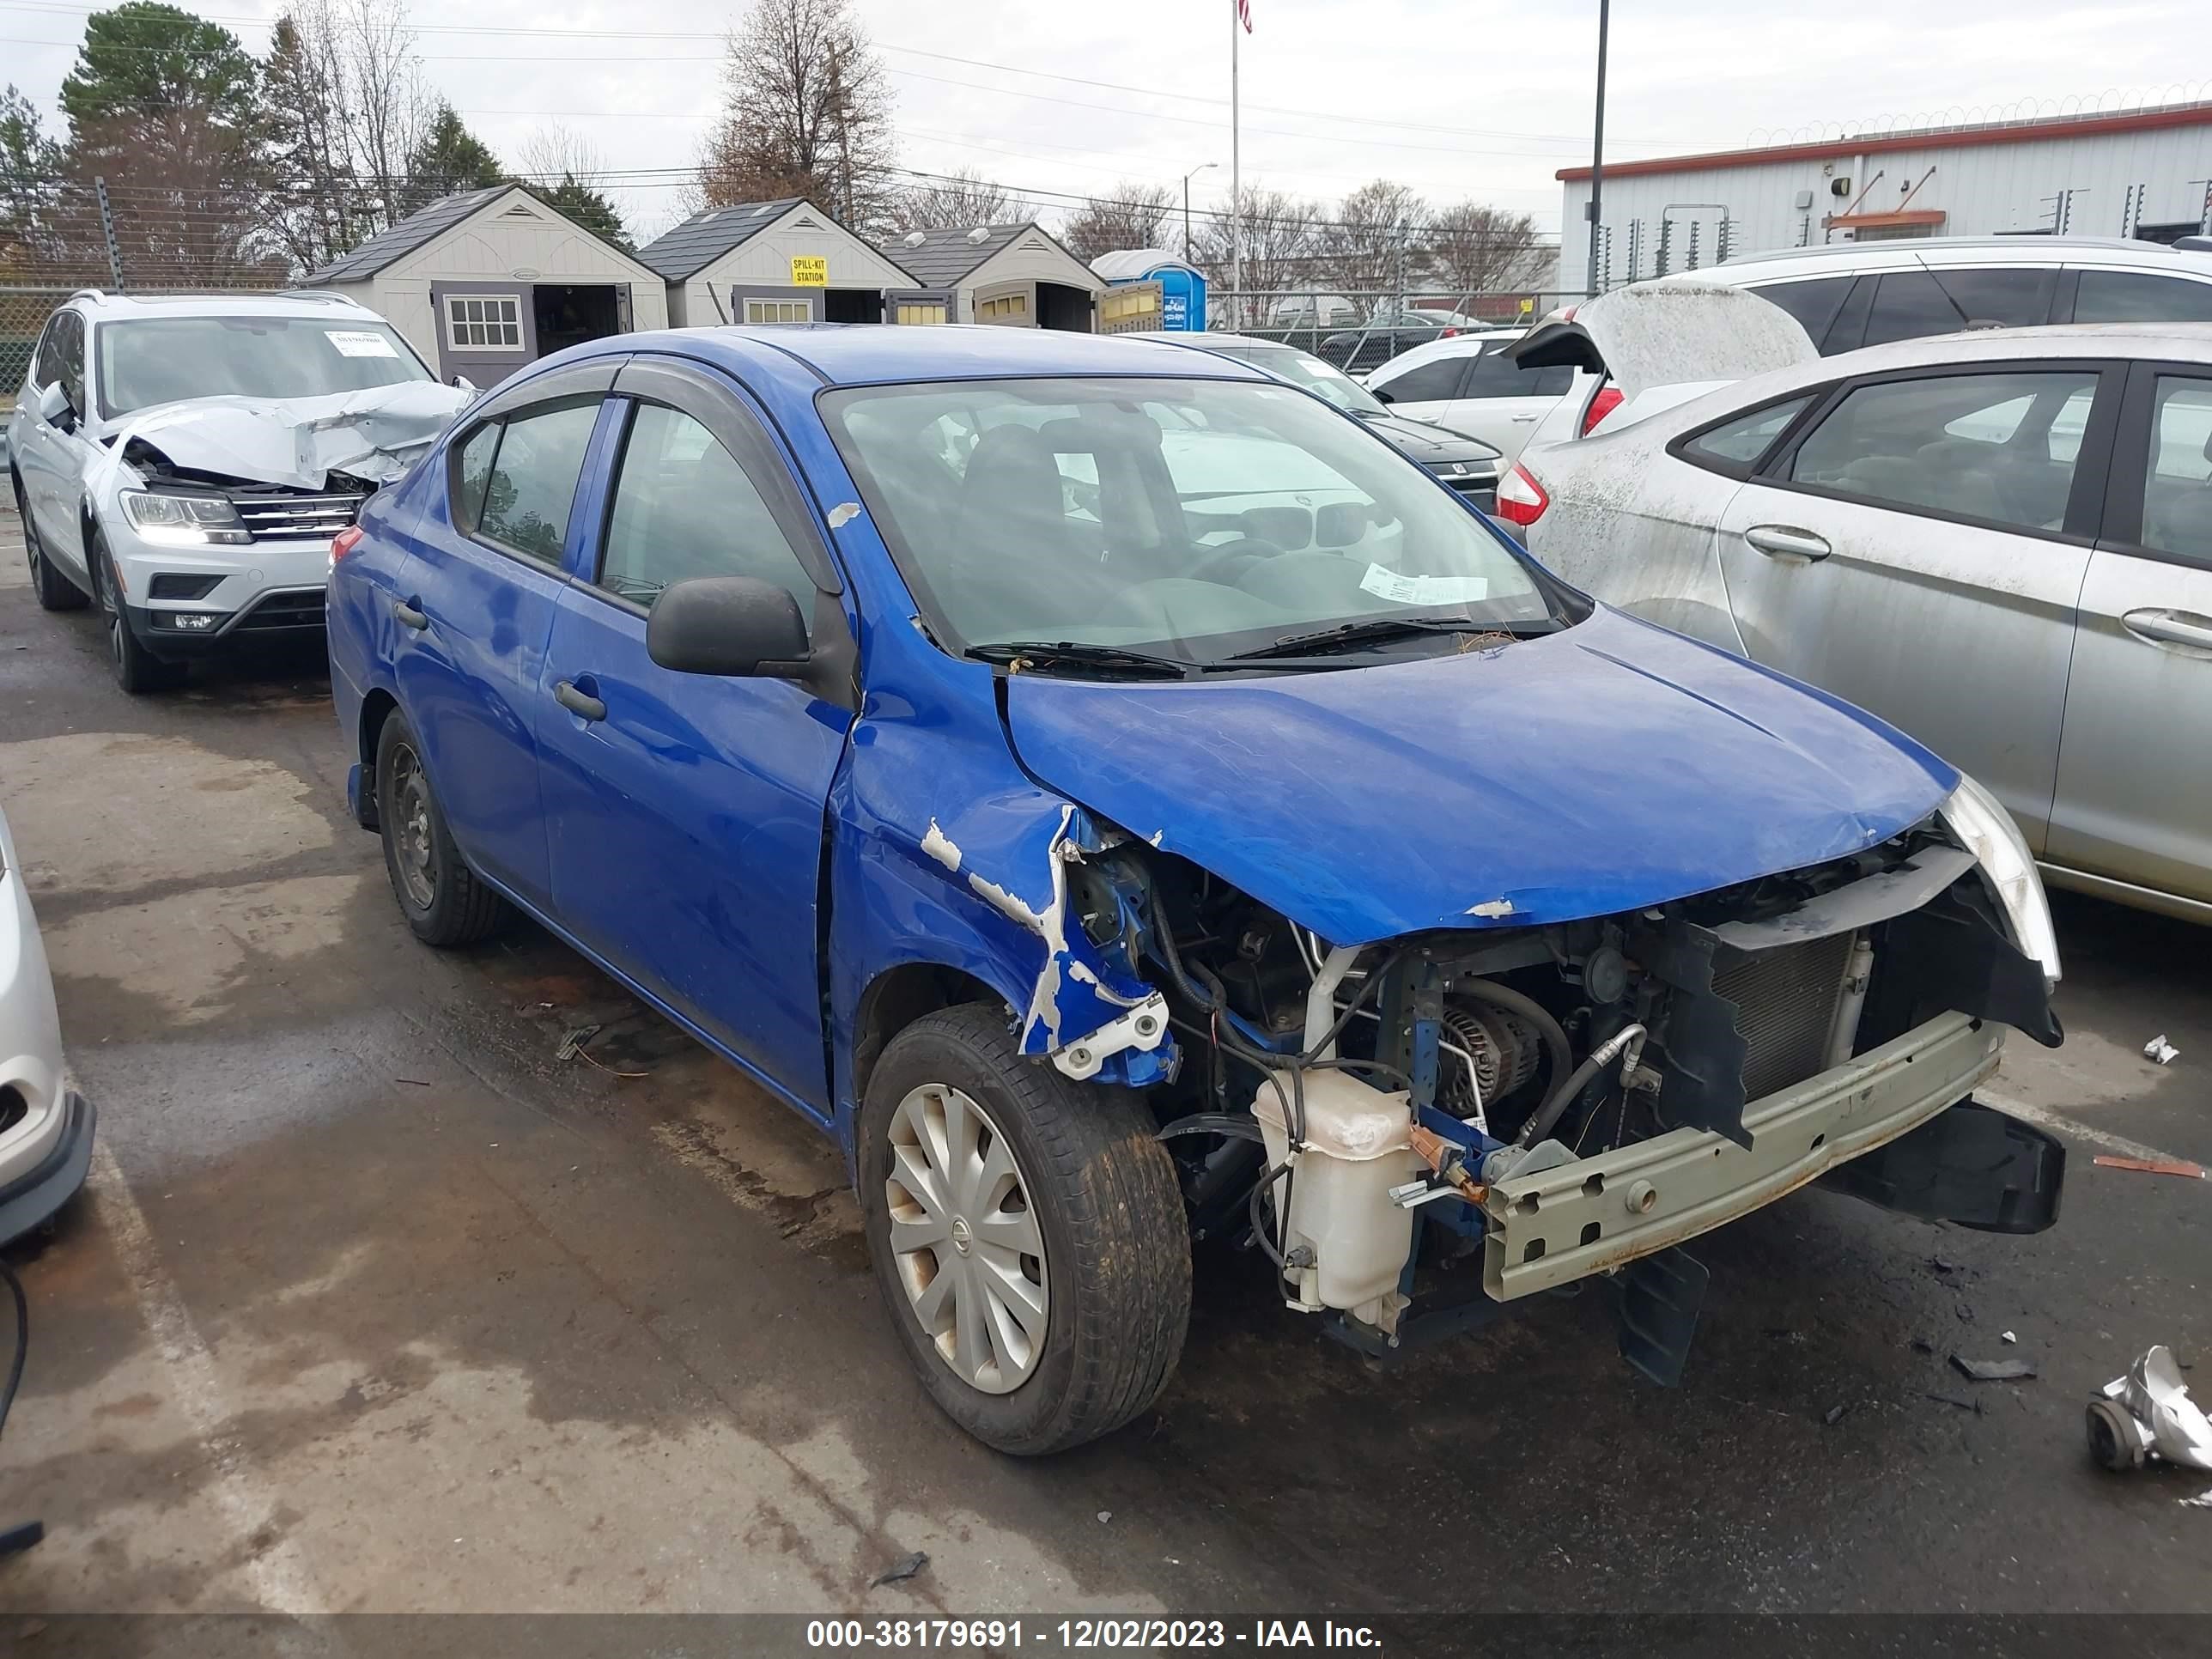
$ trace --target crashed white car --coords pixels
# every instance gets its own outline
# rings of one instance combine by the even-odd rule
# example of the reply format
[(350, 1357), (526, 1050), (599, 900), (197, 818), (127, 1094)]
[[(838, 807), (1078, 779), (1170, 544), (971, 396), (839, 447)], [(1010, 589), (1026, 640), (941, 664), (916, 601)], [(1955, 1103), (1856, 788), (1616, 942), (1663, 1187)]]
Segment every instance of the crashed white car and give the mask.
[(376, 487), (398, 475), (444, 430), (471, 394), (440, 384), (400, 335), (373, 311), (340, 297), (294, 295), (136, 298), (84, 290), (56, 310), (41, 335), (9, 428), (9, 469), (39, 604), (51, 611), (100, 604), (118, 684), (132, 694), (173, 688), (190, 659), (246, 639), (321, 630), (330, 543)]

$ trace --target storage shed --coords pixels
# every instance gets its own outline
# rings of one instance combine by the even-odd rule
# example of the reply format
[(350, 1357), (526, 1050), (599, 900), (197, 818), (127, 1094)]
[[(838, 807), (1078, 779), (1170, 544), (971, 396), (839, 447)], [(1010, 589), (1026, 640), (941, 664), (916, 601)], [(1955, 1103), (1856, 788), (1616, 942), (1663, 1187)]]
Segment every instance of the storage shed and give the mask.
[(392, 322), (445, 380), (462, 374), (479, 386), (489, 386), (535, 359), (569, 345), (620, 332), (665, 326), (665, 290), (661, 277), (601, 235), (570, 220), (526, 185), (505, 185), (443, 198), (305, 278), (302, 286), (331, 288), (372, 308)]
[(967, 322), (1095, 332), (1097, 300), (1107, 284), (1034, 221), (1013, 224), (909, 232), (892, 241), (890, 250), (921, 284), (915, 291), (893, 296), (893, 320), (902, 322)]
[(639, 258), (665, 278), (669, 319), (676, 326), (802, 322), (883, 322), (889, 295), (916, 286), (915, 277), (814, 204), (802, 198), (708, 209), (672, 228), (640, 252)]

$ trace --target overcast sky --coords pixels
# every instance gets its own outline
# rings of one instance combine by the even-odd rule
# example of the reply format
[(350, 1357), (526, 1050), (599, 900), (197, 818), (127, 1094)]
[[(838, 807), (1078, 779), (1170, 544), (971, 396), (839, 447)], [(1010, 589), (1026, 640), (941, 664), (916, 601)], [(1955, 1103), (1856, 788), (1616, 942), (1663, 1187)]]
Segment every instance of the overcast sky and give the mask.
[[(1617, 160), (1814, 135), (1820, 125), (1976, 119), (2009, 106), (2212, 96), (2212, 83), (2172, 82), (2176, 67), (2203, 68), (2202, 2), (2087, 6), (2036, 0), (1865, 0), (1838, 10), (1736, 0), (1619, 0), (1613, 9), (1607, 153)], [(1561, 205), (1554, 169), (1588, 160), (1597, 0), (1511, 5), (1485, 0), (1251, 0), (1255, 30), (1243, 40), (1243, 165), (1248, 180), (1328, 198), (1380, 175), (1413, 185), (1435, 201), (1471, 198), (1531, 212), (1556, 230)], [(1085, 192), (1132, 177), (1177, 188), (1186, 169), (1218, 161), (1192, 181), (1195, 205), (1218, 204), (1227, 186), (1230, 0), (1109, 0), (1085, 6), (1008, 0), (853, 0), (889, 71), (897, 101), (902, 165), (932, 172), (964, 167), (1030, 190)], [(554, 118), (587, 138), (613, 168), (687, 166), (718, 100), (717, 37), (734, 13), (724, 0), (479, 0), (450, 9), (413, 2), (427, 74), (503, 158)], [(0, 76), (51, 106), (90, 7), (64, 0), (0, 0)], [(204, 11), (261, 52), (277, 0), (209, 0)], [(645, 185), (618, 192), (634, 228), (649, 235), (673, 218), (673, 189)]]

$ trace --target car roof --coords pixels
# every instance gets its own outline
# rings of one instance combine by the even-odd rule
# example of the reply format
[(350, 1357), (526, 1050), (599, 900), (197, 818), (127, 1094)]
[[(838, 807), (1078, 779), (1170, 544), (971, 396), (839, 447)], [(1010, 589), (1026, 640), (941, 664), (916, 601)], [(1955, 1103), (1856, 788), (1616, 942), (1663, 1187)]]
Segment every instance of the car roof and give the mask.
[(1528, 331), (1517, 325), (1480, 330), (1463, 330), (1452, 337), (1425, 342), (1406, 349), (1369, 373), (1370, 377), (1384, 369), (1404, 368), (1441, 357), (1473, 354), (1486, 345), (1504, 338), (1516, 338)]
[(1257, 370), (1214, 354), (1194, 352), (1158, 340), (983, 325), (731, 325), (614, 337), (596, 344), (617, 351), (678, 343), (692, 355), (720, 356), (732, 367), (754, 360), (760, 347), (772, 348), (799, 362), (827, 384), (845, 385), (1028, 376), (1158, 375), (1169, 378), (1265, 379)]
[(273, 289), (246, 292), (146, 295), (110, 293), (86, 289), (70, 296), (70, 302), (98, 320), (171, 316), (227, 316), (328, 318), (335, 314), (385, 321), (375, 311), (347, 296), (309, 291)]
[(2149, 266), (2212, 277), (2212, 256), (2137, 239), (2017, 235), (1945, 237), (1822, 245), (1749, 253), (1694, 272), (1676, 272), (1658, 280), (1673, 283), (1688, 276), (1737, 284), (1762, 275), (1810, 277), (1826, 273), (1876, 268), (1908, 268), (1916, 264), (1935, 266), (2003, 264)]

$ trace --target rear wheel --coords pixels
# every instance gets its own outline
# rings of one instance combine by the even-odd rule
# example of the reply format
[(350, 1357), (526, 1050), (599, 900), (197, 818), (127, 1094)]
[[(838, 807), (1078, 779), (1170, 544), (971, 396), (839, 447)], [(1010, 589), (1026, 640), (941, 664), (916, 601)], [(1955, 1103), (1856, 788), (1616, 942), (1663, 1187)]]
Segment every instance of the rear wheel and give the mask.
[(106, 632), (112, 672), (118, 686), (128, 694), (139, 695), (175, 690), (185, 683), (188, 673), (185, 665), (160, 659), (145, 647), (131, 628), (125, 610), (123, 584), (118, 568), (102, 537), (95, 530), (88, 542), (88, 560), (96, 580), (103, 624)]
[(423, 766), (417, 741), (404, 717), (396, 712), (388, 716), (380, 732), (375, 767), (380, 828), (388, 875), (394, 895), (411, 930), (424, 942), (441, 948), (469, 945), (488, 936), (505, 917), (505, 902), (470, 870), (453, 841)]
[(1020, 1455), (1056, 1452), (1104, 1435), (1146, 1411), (1163, 1389), (1179, 1356), (1188, 1321), (1191, 1270), (1188, 1230), (1174, 1170), (1140, 1094), (1073, 1082), (1048, 1064), (1019, 1054), (1001, 1010), (973, 1004), (926, 1015), (893, 1038), (872, 1074), (859, 1126), (860, 1199), (870, 1255), (896, 1329), (934, 1401), (963, 1429), (995, 1449)]
[(15, 502), (21, 525), (32, 588), (40, 607), (51, 612), (82, 609), (88, 604), (88, 596), (54, 566), (46, 552), (18, 483), (14, 489)]

